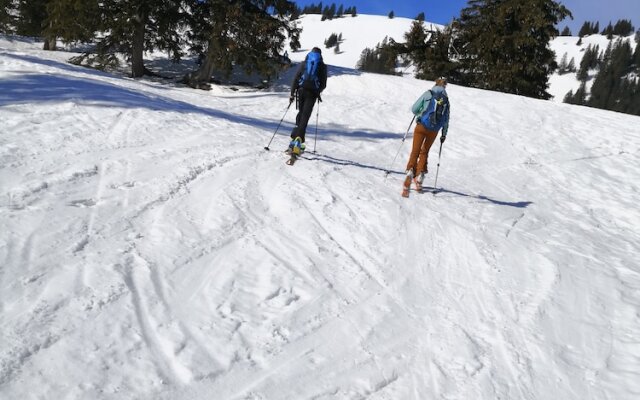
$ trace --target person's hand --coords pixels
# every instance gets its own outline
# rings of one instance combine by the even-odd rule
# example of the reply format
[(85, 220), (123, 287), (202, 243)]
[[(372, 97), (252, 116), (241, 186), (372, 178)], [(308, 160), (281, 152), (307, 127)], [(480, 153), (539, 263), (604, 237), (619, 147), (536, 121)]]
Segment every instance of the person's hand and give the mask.
[(289, 100), (289, 104), (293, 103), (294, 99), (294, 98), (293, 94), (292, 96), (290, 96)]
[(321, 102), (323, 101), (320, 94), (318, 94), (318, 101)]
[(444, 143), (446, 139), (447, 136), (446, 133), (444, 133), (441, 135), (440, 142), (443, 143)]

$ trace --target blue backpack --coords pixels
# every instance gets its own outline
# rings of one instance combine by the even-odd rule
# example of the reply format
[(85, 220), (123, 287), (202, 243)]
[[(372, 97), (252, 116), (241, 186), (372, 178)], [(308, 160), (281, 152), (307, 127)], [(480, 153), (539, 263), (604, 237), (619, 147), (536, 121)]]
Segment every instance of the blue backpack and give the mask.
[(308, 89), (319, 90), (320, 86), (320, 81), (318, 76), (319, 66), (323, 61), (321, 54), (312, 51), (307, 55), (306, 60), (306, 64), (305, 69), (298, 83), (300, 88), (301, 87)]
[(430, 90), (432, 96), (419, 119), (420, 122), (428, 129), (432, 131), (437, 132), (441, 129), (446, 121), (449, 107), (449, 101), (447, 96), (442, 92), (434, 92)]

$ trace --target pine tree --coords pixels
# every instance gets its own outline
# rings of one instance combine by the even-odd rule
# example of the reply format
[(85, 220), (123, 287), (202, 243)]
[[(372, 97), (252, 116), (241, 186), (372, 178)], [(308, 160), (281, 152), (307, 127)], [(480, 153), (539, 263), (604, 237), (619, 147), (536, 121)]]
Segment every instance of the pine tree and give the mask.
[[(100, 22), (97, 30), (103, 32), (96, 45), (96, 54), (86, 54), (75, 59), (76, 63), (86, 62), (100, 68), (118, 65), (119, 61), (117, 54), (124, 54), (131, 65), (131, 73), (133, 77), (139, 77), (145, 74), (153, 74), (144, 67), (143, 54), (145, 50), (159, 49), (168, 51), (174, 59), (178, 59), (182, 56), (181, 46), (182, 40), (177, 30), (184, 16), (181, 12), (182, 0), (100, 0)], [(56, 27), (55, 24), (50, 28), (55, 31), (64, 31), (64, 24)]]
[[(610, 60), (611, 59), (612, 47), (613, 42), (609, 40), (606, 50), (599, 56), (599, 60), (600, 64), (606, 65)], [(595, 66), (590, 67), (595, 69)], [(590, 64), (593, 65), (593, 64), (594, 63)]]
[(56, 37), (48, 36), (45, 31), (47, 16), (47, 5), (50, 0), (17, 0), (12, 3), (17, 6), (16, 10), (18, 15), (15, 19), (16, 31), (19, 35), (42, 37), (44, 40), (44, 50), (56, 50)]
[(336, 12), (336, 4), (334, 3), (333, 2), (329, 8), (329, 12), (328, 15), (329, 19), (331, 19), (335, 18)]
[(425, 18), (425, 14), (424, 12), (420, 12), (415, 18), (415, 20), (419, 21), (420, 22), (424, 22)]
[(572, 57), (568, 64), (567, 69), (567, 71), (571, 73), (575, 73), (576, 72), (575, 59), (576, 58)]
[(393, 19), (395, 15), (393, 11), (390, 11), (389, 15), (388, 13), (388, 18), (391, 19)]
[(591, 34), (598, 34), (599, 30), (599, 21), (598, 21), (593, 25), (592, 29)]
[(296, 4), (292, 1), (279, 0), (266, 3), (262, 0), (244, 0), (231, 2), (227, 0), (192, 0), (192, 8), (197, 6), (201, 10), (200, 17), (190, 23), (192, 32), (202, 32), (191, 48), (200, 53), (202, 62), (198, 70), (186, 76), (185, 80), (190, 86), (207, 88), (214, 69), (227, 76), (231, 74), (234, 65), (248, 73), (256, 73), (268, 79), (274, 76), (279, 66), (276, 61), (283, 48), (288, 35), (291, 40), (291, 46), (294, 50), (300, 47), (299, 38), (300, 30), (289, 16)]
[(427, 42), (428, 36), (423, 23), (419, 21), (413, 21), (409, 31), (404, 34), (405, 42), (403, 52), (403, 58), (410, 60), (414, 64), (416, 71), (420, 71), (424, 70), (427, 59), (427, 55), (426, 51), (428, 46)]
[(567, 26), (565, 26), (565, 27), (562, 31), (560, 35), (561, 36), (572, 36), (572, 34), (570, 28)]
[(13, 13), (14, 5), (12, 0), (0, 0), (0, 33), (5, 34), (9, 34), (13, 33), (13, 28), (15, 23)]
[(579, 81), (585, 82), (588, 78), (588, 74), (591, 69), (595, 69), (599, 63), (599, 46), (593, 46), (589, 45), (586, 50), (584, 54), (580, 63), (580, 67), (577, 73), (577, 77)]
[(457, 21), (460, 36), (455, 39), (467, 46), (461, 57), (461, 67), (463, 82), (476, 87), (539, 98), (547, 99), (552, 96), (547, 92), (549, 75), (556, 69), (555, 55), (549, 47), (550, 39), (559, 34), (555, 27), (560, 21), (571, 14), (567, 8), (553, 0), (538, 0), (531, 2), (524, 2), (517, 0), (470, 0)]
[(292, 12), (291, 14), (291, 18), (292, 20), (299, 19), (300, 16), (303, 12), (297, 5)]
[(437, 30), (429, 39), (425, 54), (425, 60), (422, 68), (417, 69), (416, 77), (420, 79), (433, 80), (441, 76), (447, 76), (450, 82), (460, 82), (458, 67), (458, 63), (453, 61), (450, 56), (450, 50), (453, 34), (452, 27), (448, 26), (443, 30)]
[(101, 12), (99, 0), (86, 0), (82, 1), (74, 0), (49, 0), (47, 7), (47, 18), (44, 23), (45, 28), (44, 30), (45, 36), (52, 38), (60, 38), (63, 42), (68, 43), (76, 42), (87, 43), (95, 39), (95, 34), (100, 28), (100, 20)]
[(623, 112), (628, 112), (631, 106), (629, 102), (633, 97), (634, 84), (630, 84), (627, 75), (632, 69), (633, 60), (631, 46), (628, 41), (619, 40), (611, 47), (610, 56), (603, 61), (599, 71), (594, 80), (591, 90), (591, 96), (587, 104), (592, 107), (601, 108)]
[(330, 48), (335, 46), (338, 42), (338, 36), (334, 33), (332, 33), (324, 42), (326, 48)]
[(579, 31), (578, 36), (581, 38), (592, 33), (592, 27), (590, 22), (586, 21), (587, 22), (584, 22)]
[(322, 12), (322, 14), (321, 21), (325, 21), (325, 20), (329, 19), (329, 7), (327, 6), (326, 5)]
[(340, 47), (339, 43), (336, 43), (335, 47), (334, 48), (334, 53), (336, 54), (340, 54)]
[(560, 62), (558, 66), (558, 72), (560, 75), (564, 74), (568, 72), (568, 59), (567, 61), (568, 56), (566, 52), (565, 52), (562, 57)]
[(618, 20), (614, 26), (612, 31), (614, 35), (623, 36), (628, 36), (632, 34), (634, 30), (634, 28), (631, 22), (631, 20)]
[(563, 103), (571, 104), (575, 104), (573, 102), (573, 90), (570, 90), (570, 91), (566, 93), (563, 99)]
[(355, 6), (354, 5), (351, 12), (351, 16), (354, 17), (358, 16), (357, 15), (357, 10)]
[(343, 17), (344, 13), (344, 8), (342, 4), (338, 7), (337, 14), (336, 14), (339, 18)]
[(356, 66), (358, 70), (369, 72), (392, 75), (396, 75), (395, 69), (396, 67), (398, 54), (394, 45), (393, 45), (386, 36), (383, 41), (377, 45), (375, 49), (365, 48), (362, 53)]
[(26, 36), (39, 37), (42, 35), (43, 31), (44, 22), (47, 16), (46, 9), (47, 0), (19, 0), (17, 3), (17, 8), (16, 33), (19, 35)]
[(571, 104), (581, 105), (585, 105), (586, 103), (587, 92), (586, 89), (586, 83), (582, 82), (579, 88), (574, 95)]
[(320, 2), (317, 6), (313, 3), (312, 3), (304, 7), (302, 11), (302, 14), (322, 14), (323, 7), (322, 6), (322, 2)]

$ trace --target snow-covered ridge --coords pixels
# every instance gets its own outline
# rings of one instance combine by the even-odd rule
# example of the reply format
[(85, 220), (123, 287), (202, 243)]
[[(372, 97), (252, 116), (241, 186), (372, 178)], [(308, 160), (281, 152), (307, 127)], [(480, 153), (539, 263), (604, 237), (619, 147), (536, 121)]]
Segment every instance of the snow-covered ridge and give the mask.
[[(406, 18), (398, 17), (391, 19), (387, 17), (370, 15), (359, 15), (355, 17), (347, 16), (330, 20), (321, 21), (321, 15), (303, 15), (299, 20), (300, 25), (303, 29), (300, 40), (302, 47), (299, 51), (291, 55), (292, 61), (301, 61), (310, 49), (317, 46), (322, 49), (325, 62), (331, 65), (348, 68), (355, 68), (362, 52), (366, 48), (373, 48), (387, 37), (391, 38), (399, 42), (404, 42), (404, 34), (408, 32), (414, 20)], [(333, 48), (327, 50), (324, 46), (324, 41), (333, 33), (342, 34), (343, 40), (340, 44), (340, 53), (336, 54)], [(428, 22), (424, 22), (426, 26), (436, 29), (444, 26)]]
[[(66, 64), (63, 53), (42, 52), (36, 44), (0, 38), (0, 375), (1, 399), (441, 399), (635, 399), (640, 394), (637, 335), (640, 330), (640, 268), (639, 263), (640, 117), (449, 85), (453, 118), (440, 163), (437, 194), (412, 192), (409, 199), (400, 198), (401, 180), (412, 137), (401, 144), (411, 118), (410, 105), (431, 83), (407, 77), (380, 76), (332, 66), (324, 101), (312, 120), (306, 157), (289, 168), (282, 153), (295, 114), (292, 108), (268, 153), (264, 150), (288, 104), (288, 91), (236, 91), (216, 86), (210, 93), (106, 74)], [(434, 185), (438, 144), (431, 152), (427, 185)]]

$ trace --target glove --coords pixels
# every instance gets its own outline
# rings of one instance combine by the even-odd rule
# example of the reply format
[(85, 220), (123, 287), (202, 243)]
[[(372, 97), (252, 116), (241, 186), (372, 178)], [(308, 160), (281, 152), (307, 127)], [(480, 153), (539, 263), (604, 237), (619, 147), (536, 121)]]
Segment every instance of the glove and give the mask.
[(289, 99), (289, 104), (293, 103), (294, 99), (294, 97), (292, 94)]
[(318, 95), (318, 101), (321, 102), (323, 101), (319, 93)]
[(443, 132), (442, 136), (441, 134), (440, 142), (443, 143), (445, 142), (447, 134), (446, 136), (446, 133)]

